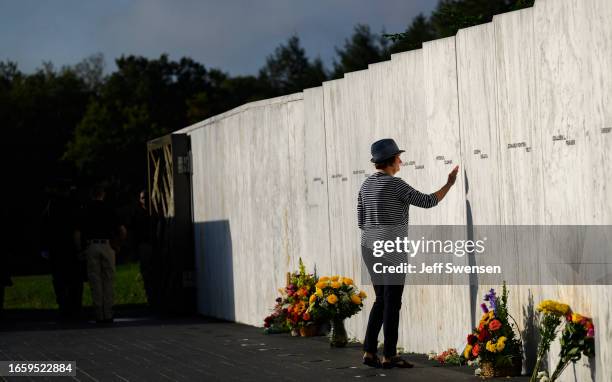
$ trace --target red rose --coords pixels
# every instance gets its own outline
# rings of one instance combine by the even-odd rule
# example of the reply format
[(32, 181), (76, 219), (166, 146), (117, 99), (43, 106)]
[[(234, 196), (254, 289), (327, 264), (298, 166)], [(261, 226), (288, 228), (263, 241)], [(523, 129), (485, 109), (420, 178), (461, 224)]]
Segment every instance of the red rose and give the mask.
[(489, 338), (489, 333), (487, 329), (483, 327), (483, 328), (478, 334), (478, 341), (483, 342)]
[(305, 312), (302, 317), (304, 321), (309, 321), (310, 319), (310, 314), (307, 312)]
[(472, 355), (475, 357), (477, 357), (479, 353), (480, 348), (479, 344), (476, 344), (472, 349)]
[(478, 339), (476, 335), (472, 334), (470, 334), (467, 336), (467, 340), (468, 344), (473, 345), (477, 342)]
[(495, 331), (499, 330), (502, 326), (502, 324), (499, 320), (495, 319), (489, 323), (488, 327), (491, 331)]

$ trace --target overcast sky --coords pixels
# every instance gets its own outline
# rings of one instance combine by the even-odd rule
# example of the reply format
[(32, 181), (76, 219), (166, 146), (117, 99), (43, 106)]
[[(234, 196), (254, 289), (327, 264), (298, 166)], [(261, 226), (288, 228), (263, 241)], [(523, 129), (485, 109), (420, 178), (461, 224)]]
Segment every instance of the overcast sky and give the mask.
[(114, 70), (114, 59), (123, 54), (134, 54), (154, 58), (167, 52), (173, 60), (187, 55), (209, 67), (220, 68), (233, 74), (255, 74), (275, 48), (293, 34), (298, 34), (309, 57), (320, 56), (327, 66), (331, 67), (335, 46), (342, 46), (345, 39), (351, 35), (354, 24), (367, 23), (377, 34), (384, 28), (388, 33), (402, 32), (418, 13), (430, 14), (438, 0), (199, 0), (54, 0), (0, 0), (0, 59), (16, 61), (22, 71), (31, 72), (45, 61), (51, 61), (57, 66), (76, 63), (86, 56), (99, 52), (104, 54), (107, 70)]

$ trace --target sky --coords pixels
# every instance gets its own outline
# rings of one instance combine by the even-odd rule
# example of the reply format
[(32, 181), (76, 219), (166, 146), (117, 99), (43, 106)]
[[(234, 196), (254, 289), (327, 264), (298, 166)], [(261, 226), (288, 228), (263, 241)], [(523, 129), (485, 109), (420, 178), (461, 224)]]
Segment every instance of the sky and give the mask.
[(16, 62), (20, 70), (29, 73), (40, 67), (43, 61), (50, 61), (57, 67), (76, 64), (84, 58), (98, 52), (104, 55), (107, 72), (114, 70), (114, 58), (131, 54), (155, 58), (166, 52), (174, 61), (186, 55), (210, 68), (219, 68), (233, 75), (256, 74), (276, 47), (293, 35), (297, 35), (310, 58), (320, 57), (329, 69), (335, 54), (334, 47), (341, 47), (352, 32), (355, 25), (361, 23), (369, 25), (374, 33), (379, 33), (384, 29), (389, 33), (403, 32), (414, 17), (420, 13), (430, 15), (438, 0), (218, 0), (97, 0), (0, 0), (0, 61), (10, 60)]

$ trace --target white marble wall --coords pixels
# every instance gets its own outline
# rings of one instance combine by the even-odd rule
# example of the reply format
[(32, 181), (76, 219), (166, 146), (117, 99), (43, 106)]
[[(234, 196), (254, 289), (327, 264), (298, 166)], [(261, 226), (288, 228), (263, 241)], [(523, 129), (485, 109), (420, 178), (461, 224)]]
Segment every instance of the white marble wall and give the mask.
[[(286, 272), (296, 269), (299, 256), (320, 274), (351, 274), (361, 285), (359, 231), (356, 225), (356, 197), (363, 179), (375, 170), (370, 162), (369, 144), (380, 138), (393, 137), (406, 151), (400, 176), (423, 193), (438, 190), (455, 164), (462, 168), (455, 187), (438, 207), (427, 210), (411, 207), (411, 224), (536, 225), (588, 224), (599, 225), (612, 224), (612, 186), (609, 179), (611, 134), (601, 128), (612, 127), (612, 3), (608, 0), (537, 0), (535, 7), (493, 17), (493, 22), (459, 31), (458, 36), (425, 43), (422, 49), (393, 55), (390, 60), (297, 94), (251, 103), (181, 130), (191, 135), (194, 166), (194, 216), (200, 313), (260, 326), (276, 296), (276, 289), (284, 284)], [(399, 345), (410, 351), (423, 352), (461, 346), (474, 319), (478, 320), (480, 298), (491, 285), (459, 286), (405, 286)], [(511, 285), (510, 306), (523, 330), (530, 299), (559, 298), (596, 320), (597, 354), (594, 360), (584, 360), (566, 372), (565, 380), (607, 381), (612, 374), (612, 301), (609, 286)], [(347, 321), (350, 335), (362, 338), (373, 298), (367, 300), (365, 312)], [(542, 271), (524, 255), (521, 263), (509, 258), (508, 264), (534, 280)], [(516, 242), (516, 252), (540, 251)], [(551, 140), (559, 134), (574, 142)], [(548, 362), (557, 363), (555, 347)]]

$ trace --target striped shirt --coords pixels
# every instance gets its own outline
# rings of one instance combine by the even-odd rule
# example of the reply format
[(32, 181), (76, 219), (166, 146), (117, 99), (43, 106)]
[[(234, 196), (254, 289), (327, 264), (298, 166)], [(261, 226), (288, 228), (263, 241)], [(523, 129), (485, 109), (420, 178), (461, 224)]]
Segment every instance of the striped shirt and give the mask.
[(403, 179), (389, 175), (381, 171), (377, 171), (364, 181), (359, 192), (357, 209), (358, 215), (358, 225), (361, 230), (361, 245), (373, 250), (373, 243), (378, 240), (390, 240), (395, 241), (397, 237), (404, 238), (408, 234), (409, 212), (409, 206), (413, 205), (423, 208), (430, 208), (439, 204), (435, 194), (424, 194), (411, 187)]

